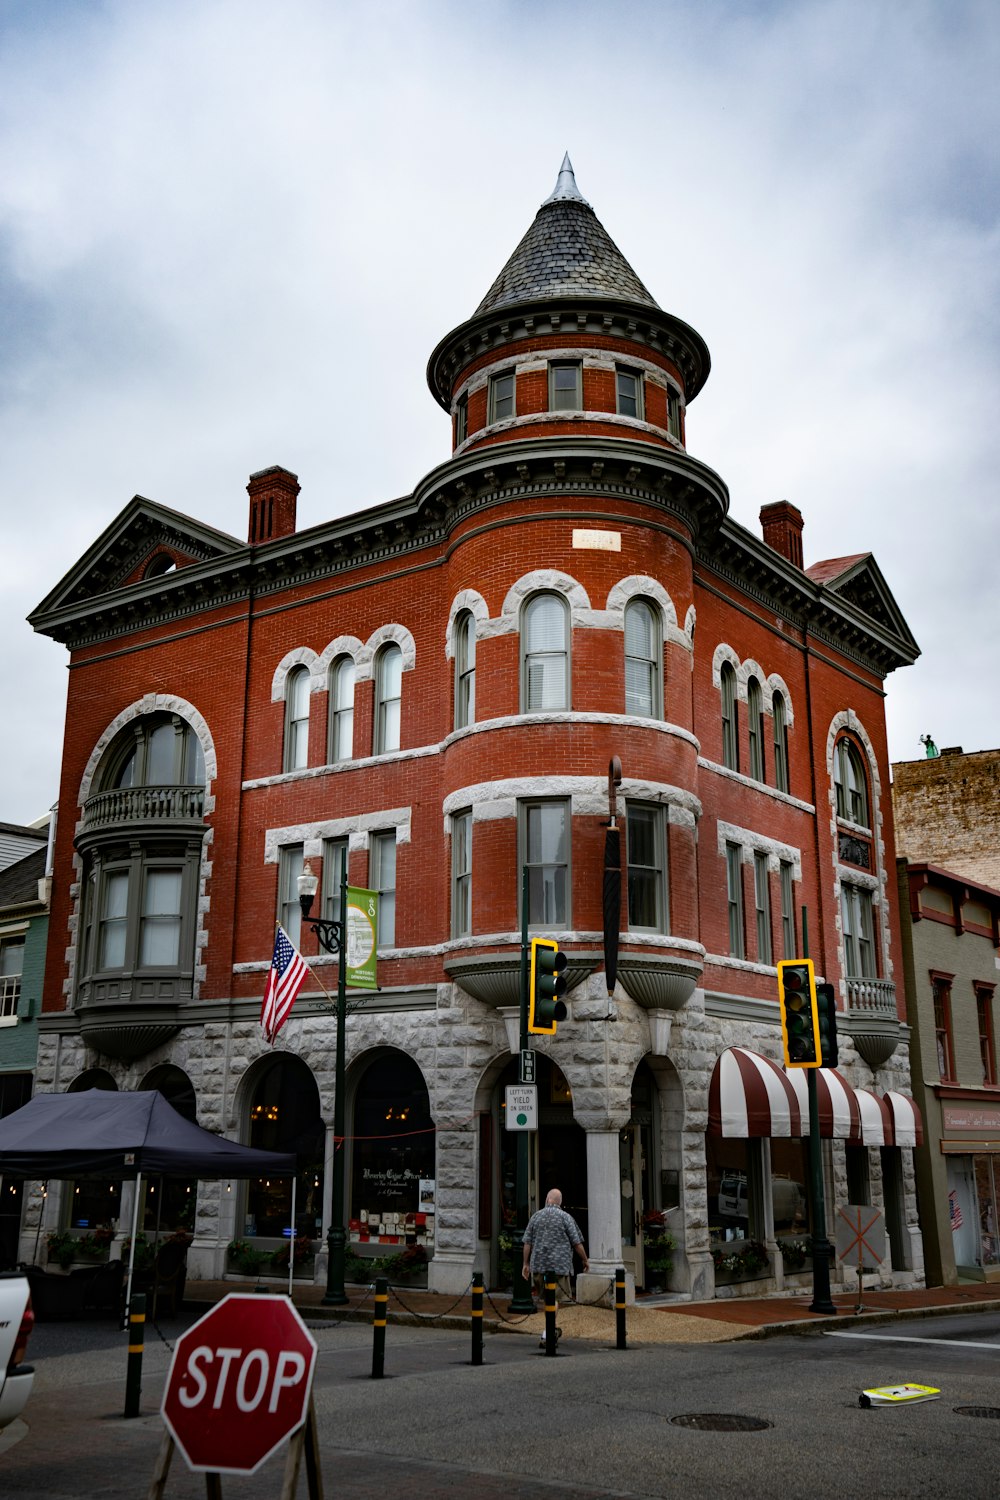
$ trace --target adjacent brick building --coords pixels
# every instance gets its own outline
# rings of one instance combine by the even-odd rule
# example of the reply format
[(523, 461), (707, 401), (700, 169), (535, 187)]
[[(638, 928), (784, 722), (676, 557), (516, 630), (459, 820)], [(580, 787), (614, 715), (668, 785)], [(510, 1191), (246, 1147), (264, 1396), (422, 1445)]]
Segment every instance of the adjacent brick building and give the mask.
[[(452, 421), (452, 454), (402, 499), (297, 532), (297, 476), (277, 466), (252, 475), (247, 543), (137, 496), (31, 617), (35, 626), (70, 648), (71, 672), (39, 1077), (44, 1088), (161, 1086), (213, 1129), (301, 1154), (300, 1228), (317, 1235), (330, 1220), (335, 966), (298, 918), (297, 879), (306, 861), (322, 881), (315, 914), (335, 916), (341, 852), (347, 847), (349, 882), (380, 891), (379, 993), (360, 997), (347, 1022), (346, 1210), (357, 1254), (414, 1237), (430, 1251), (430, 1285), (460, 1291), (479, 1267), (497, 1281), (513, 1197), (513, 1153), (502, 1125), (503, 1085), (516, 1078), (522, 869), (527, 866), (530, 931), (556, 937), (570, 956), (569, 1018), (537, 1045), (541, 1127), (532, 1142), (532, 1201), (556, 1184), (585, 1229), (594, 1276), (603, 1280), (622, 1259), (642, 1282), (646, 1215), (663, 1210), (676, 1238), (674, 1285), (704, 1296), (725, 1279), (772, 1285), (802, 1266), (802, 1079), (782, 1073), (774, 963), (800, 947), (803, 906), (815, 966), (838, 986), (843, 1084), (823, 1091), (830, 1198), (886, 1204), (897, 1276), (921, 1275), (911, 1149), (918, 1129), (909, 1094), (883, 701), (886, 674), (914, 660), (916, 646), (873, 557), (864, 553), (803, 567), (802, 515), (785, 500), (763, 509), (763, 539), (729, 519), (726, 483), (688, 449), (688, 411), (710, 373), (705, 341), (655, 301), (580, 195), (567, 159), (555, 188), (474, 314), (440, 341), (427, 366), (431, 393)], [(201, 1185), (192, 1266), (218, 1272), (234, 1233), (277, 1244), (289, 1207), (281, 1185)], [(300, 944), (314, 971), (272, 1053), (256, 1024), (278, 918)], [(602, 886), (609, 762), (623, 767), (615, 799), (627, 855), (617, 986), (610, 1001), (604, 976)]]

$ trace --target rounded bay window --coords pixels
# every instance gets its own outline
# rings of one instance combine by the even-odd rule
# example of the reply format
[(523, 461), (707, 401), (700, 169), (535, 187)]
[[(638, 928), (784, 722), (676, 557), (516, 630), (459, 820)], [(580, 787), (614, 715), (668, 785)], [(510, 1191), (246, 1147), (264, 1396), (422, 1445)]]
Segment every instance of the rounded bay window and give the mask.
[[(172, 1035), (177, 1026), (162, 1006), (192, 999), (201, 850), (204, 836), (205, 761), (197, 735), (178, 714), (158, 713), (135, 719), (115, 737), (98, 766), (93, 793), (86, 800), (76, 846), (83, 860), (76, 996), (82, 1008), (130, 1005), (130, 1020), (92, 1015), (87, 1025), (101, 1033), (87, 1038), (111, 1056), (135, 1058)], [(138, 1007), (153, 1007), (146, 1016)]]

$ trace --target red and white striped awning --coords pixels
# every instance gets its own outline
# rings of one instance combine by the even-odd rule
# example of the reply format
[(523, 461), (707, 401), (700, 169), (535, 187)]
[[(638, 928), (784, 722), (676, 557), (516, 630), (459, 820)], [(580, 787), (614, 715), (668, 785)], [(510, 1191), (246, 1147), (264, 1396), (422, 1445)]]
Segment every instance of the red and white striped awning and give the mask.
[[(809, 1134), (808, 1086), (803, 1068), (786, 1071), (776, 1063), (750, 1049), (733, 1047), (720, 1054), (709, 1086), (708, 1135), (742, 1139), (765, 1137), (803, 1137)], [(911, 1147), (924, 1142), (919, 1109), (909, 1097), (891, 1091), (883, 1098), (853, 1087), (836, 1069), (823, 1068), (815, 1070), (821, 1139), (840, 1139), (850, 1144), (873, 1146), (893, 1145)]]
[(922, 1145), (924, 1140), (921, 1115), (919, 1109), (914, 1100), (898, 1092), (889, 1090), (884, 1097), (884, 1101), (891, 1113), (893, 1122), (893, 1144), (900, 1147), (914, 1147)]

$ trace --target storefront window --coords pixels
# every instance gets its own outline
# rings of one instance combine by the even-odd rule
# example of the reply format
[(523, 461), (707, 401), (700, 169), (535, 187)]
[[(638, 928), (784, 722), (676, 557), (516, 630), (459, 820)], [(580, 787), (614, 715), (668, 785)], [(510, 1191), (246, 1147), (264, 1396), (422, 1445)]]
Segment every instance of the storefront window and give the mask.
[[(162, 1177), (149, 1182), (145, 1190), (143, 1210), (143, 1228), (147, 1231), (160, 1231), (161, 1235), (181, 1230), (193, 1233), (197, 1199), (197, 1180)], [(142, 1090), (157, 1090), (183, 1118), (197, 1125), (197, 1106), (194, 1088), (186, 1074), (178, 1067), (166, 1064), (152, 1070), (141, 1083)]]
[(981, 1263), (984, 1267), (1000, 1264), (1000, 1242), (998, 1238), (996, 1183), (994, 1168), (994, 1158), (990, 1156), (974, 1156), (974, 1167), (980, 1227)]
[[(121, 1183), (116, 1180), (83, 1178), (70, 1183), (68, 1188), (70, 1203), (70, 1227), (91, 1230), (118, 1220), (120, 1215)], [(112, 1076), (103, 1069), (90, 1069), (77, 1077), (66, 1091), (71, 1093), (94, 1089), (116, 1092), (117, 1086)]]
[(808, 1200), (808, 1146), (803, 1139), (775, 1139), (770, 1140), (772, 1212), (775, 1236), (782, 1251), (785, 1271), (792, 1272), (802, 1269), (811, 1252)]
[(753, 1157), (756, 1153), (756, 1144), (747, 1141), (708, 1136), (706, 1142), (709, 1225), (712, 1246), (747, 1238), (760, 1232), (762, 1227), (753, 1222), (753, 1195), (750, 1190), (750, 1177)]
[(403, 1245), (410, 1243), (432, 1249), (435, 1218), (435, 1128), (430, 1114), (428, 1093), (419, 1067), (403, 1053), (390, 1053), (373, 1062), (358, 1084), (353, 1114), (349, 1239), (352, 1245), (376, 1244)]

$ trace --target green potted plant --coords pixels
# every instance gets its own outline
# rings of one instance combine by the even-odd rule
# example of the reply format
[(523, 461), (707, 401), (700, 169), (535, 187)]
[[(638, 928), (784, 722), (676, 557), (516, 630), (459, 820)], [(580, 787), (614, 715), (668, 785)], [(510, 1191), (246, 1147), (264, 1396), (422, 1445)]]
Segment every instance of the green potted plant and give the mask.
[(522, 1258), (520, 1239), (511, 1228), (504, 1228), (498, 1234), (498, 1285), (501, 1290), (506, 1290), (514, 1287), (514, 1277), (518, 1274)]
[(257, 1275), (272, 1258), (271, 1252), (259, 1249), (250, 1241), (243, 1239), (234, 1239), (227, 1247), (227, 1256), (233, 1269), (245, 1275)]
[(47, 1257), (49, 1261), (58, 1265), (64, 1270), (68, 1270), (73, 1261), (77, 1258), (78, 1241), (76, 1236), (67, 1231), (51, 1233), (47, 1238)]
[(794, 1272), (802, 1270), (811, 1254), (811, 1245), (806, 1239), (780, 1240), (783, 1263), (785, 1271)]
[[(141, 1231), (136, 1235), (135, 1241), (134, 1270), (139, 1271), (148, 1270), (153, 1266), (156, 1254), (155, 1247), (148, 1239), (145, 1233)], [(122, 1248), (122, 1259), (128, 1264), (131, 1257), (131, 1237), (127, 1236), (123, 1241)]]
[[(296, 1271), (305, 1266), (306, 1262), (313, 1258), (313, 1241), (307, 1234), (295, 1237), (293, 1255), (293, 1263)], [(287, 1240), (271, 1256), (271, 1263), (278, 1272), (287, 1273), (289, 1265), (289, 1258), (291, 1241)]]
[(665, 1215), (661, 1210), (649, 1210), (643, 1217), (644, 1240), (643, 1247), (643, 1261), (646, 1286), (665, 1287), (667, 1278), (673, 1267), (674, 1240), (666, 1228)]

